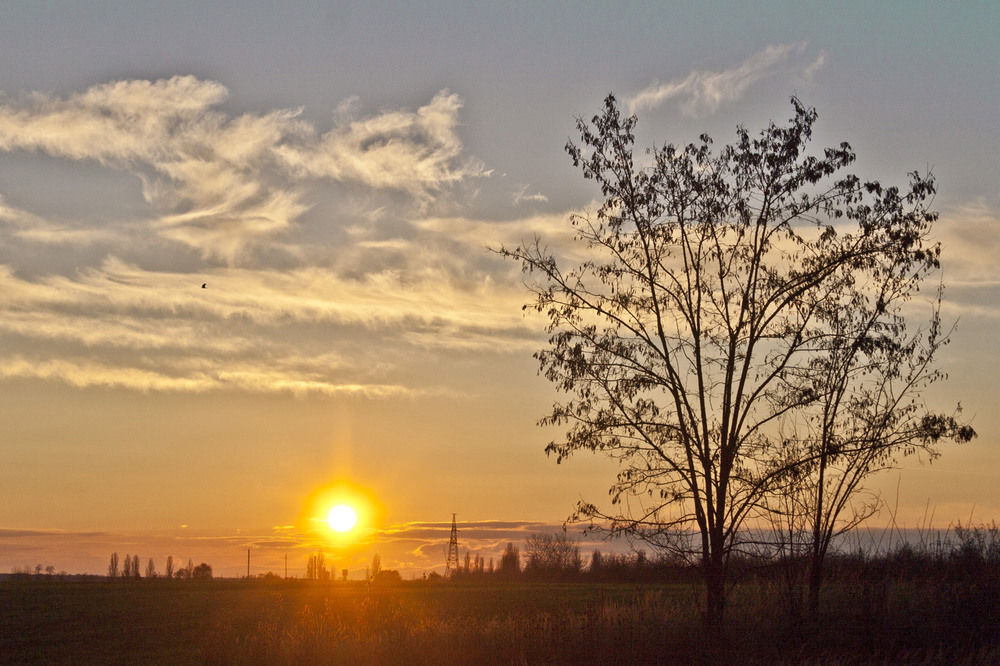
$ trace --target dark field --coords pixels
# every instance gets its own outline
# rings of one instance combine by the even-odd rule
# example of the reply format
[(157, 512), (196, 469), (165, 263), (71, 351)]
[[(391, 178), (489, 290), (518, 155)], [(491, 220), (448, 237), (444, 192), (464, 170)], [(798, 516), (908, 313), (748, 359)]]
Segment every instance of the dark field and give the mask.
[(383, 586), (349, 583), (206, 581), (65, 582), (38, 580), (10, 580), (0, 583), (0, 662), (32, 664), (267, 664), (409, 664), (664, 663), (998, 664), (1000, 656), (992, 618), (974, 618), (976, 597), (963, 597), (960, 589), (948, 600), (945, 588), (877, 579), (838, 584), (828, 591), (823, 620), (808, 626), (793, 621), (786, 611), (787, 597), (778, 587), (764, 583), (743, 585), (732, 593), (726, 637), (706, 637), (700, 625), (698, 588), (687, 585), (568, 583), (428, 583), (419, 581)]

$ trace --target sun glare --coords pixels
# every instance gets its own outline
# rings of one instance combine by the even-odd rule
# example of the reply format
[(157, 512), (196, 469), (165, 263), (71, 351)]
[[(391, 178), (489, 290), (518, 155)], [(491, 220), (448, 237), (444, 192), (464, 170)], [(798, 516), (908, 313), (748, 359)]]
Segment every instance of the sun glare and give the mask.
[(370, 490), (350, 480), (336, 479), (313, 490), (306, 498), (296, 525), (340, 554), (362, 550), (370, 544), (372, 539), (384, 523), (386, 514), (384, 505)]
[(334, 530), (338, 532), (346, 532), (352, 529), (355, 525), (357, 521), (357, 515), (355, 511), (352, 507), (341, 504), (333, 507), (329, 512), (327, 519), (329, 526)]

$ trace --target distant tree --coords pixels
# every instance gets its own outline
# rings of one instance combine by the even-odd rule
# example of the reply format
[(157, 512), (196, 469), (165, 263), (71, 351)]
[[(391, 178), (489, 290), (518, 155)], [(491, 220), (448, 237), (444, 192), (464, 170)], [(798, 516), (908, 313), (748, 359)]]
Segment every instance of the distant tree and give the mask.
[(108, 569), (108, 577), (113, 579), (117, 577), (119, 573), (119, 557), (117, 552), (113, 552), (110, 558)]
[(146, 569), (146, 574), (145, 574), (147, 578), (155, 578), (157, 574), (156, 573), (154, 561), (151, 557), (148, 561)]
[(519, 550), (512, 542), (508, 542), (506, 547), (501, 556), (499, 568), (500, 575), (508, 579), (513, 578), (520, 574), (521, 568), (520, 554)]
[(133, 557), (131, 569), (133, 578), (137, 579), (141, 577), (140, 574), (140, 570), (139, 557), (136, 553)]
[(397, 570), (389, 569), (380, 569), (378, 573), (372, 578), (372, 583), (379, 584), (388, 584), (401, 582), (402, 578), (400, 574)]
[(325, 557), (324, 552), (320, 551), (310, 557), (307, 566), (307, 573), (306, 578), (312, 580), (329, 580), (330, 573), (325, 566)]
[(174, 572), (174, 562), (172, 556), (168, 556), (166, 560), (166, 566), (164, 574), (165, 578), (169, 579), (173, 578)]
[(526, 560), (524, 570), (526, 575), (543, 576), (549, 577), (570, 574), (578, 574), (582, 568), (582, 561), (579, 547), (564, 531), (554, 534), (532, 534), (526, 540), (525, 548)]
[(203, 580), (207, 580), (212, 579), (213, 575), (212, 568), (208, 563), (201, 563), (192, 569), (190, 576), (192, 579)]
[(591, 561), (588, 570), (591, 574), (597, 574), (601, 572), (602, 568), (602, 554), (600, 550), (595, 549), (592, 553), (591, 557)]
[(55, 568), (53, 565), (50, 565), (46, 566), (45, 571), (46, 575), (52, 577), (55, 573)]
[(372, 581), (378, 577), (382, 570), (380, 554), (376, 553), (373, 557), (371, 565), (366, 576), (367, 580)]
[(132, 575), (131, 570), (132, 560), (130, 554), (126, 553), (125, 557), (123, 558), (122, 565), (122, 578), (127, 581)]
[(186, 569), (186, 578), (190, 578), (193, 576), (194, 568), (193, 561), (190, 557)]

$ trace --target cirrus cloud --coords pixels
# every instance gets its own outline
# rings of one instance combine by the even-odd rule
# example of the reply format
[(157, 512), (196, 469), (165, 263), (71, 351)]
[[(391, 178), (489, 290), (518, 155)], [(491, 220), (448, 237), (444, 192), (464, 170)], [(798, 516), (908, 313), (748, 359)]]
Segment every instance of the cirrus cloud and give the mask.
[(456, 132), (462, 100), (446, 90), (415, 111), (391, 110), (359, 118), (342, 109), (329, 132), (321, 133), (300, 118), (300, 110), (280, 110), (262, 114), (229, 115), (218, 108), (229, 92), (220, 84), (185, 75), (157, 81), (129, 80), (94, 86), (83, 92), (63, 98), (35, 93), (17, 102), (0, 103), (0, 152), (33, 151), (68, 160), (90, 161), (140, 177), (154, 229), (163, 236), (234, 264), (248, 248), (290, 231), (308, 208), (303, 192), (317, 181), (354, 184), (377, 190), (399, 191), (423, 204), (444, 187), (487, 173), (478, 161), (461, 158), (462, 144)]
[[(632, 112), (656, 108), (669, 101), (676, 101), (684, 115), (698, 116), (704, 113), (713, 113), (722, 105), (731, 103), (743, 97), (751, 86), (768, 76), (774, 75), (779, 68), (790, 60), (803, 54), (807, 45), (803, 42), (788, 44), (770, 45), (750, 57), (736, 67), (719, 71), (707, 71), (695, 70), (682, 79), (675, 79), (663, 84), (655, 82), (625, 101)], [(823, 66), (825, 55), (822, 53), (808, 64), (790, 66), (785, 70), (802, 79), (808, 80)]]

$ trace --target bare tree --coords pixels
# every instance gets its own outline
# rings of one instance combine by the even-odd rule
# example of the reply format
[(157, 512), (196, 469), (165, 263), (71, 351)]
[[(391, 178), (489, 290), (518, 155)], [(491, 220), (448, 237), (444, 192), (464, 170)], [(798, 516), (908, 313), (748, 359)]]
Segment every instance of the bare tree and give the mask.
[(881, 498), (865, 489), (869, 477), (895, 465), (900, 457), (918, 455), (926, 459), (938, 458), (940, 441), (968, 442), (977, 435), (971, 426), (959, 419), (960, 407), (950, 414), (930, 413), (921, 400), (922, 392), (945, 375), (933, 363), (938, 350), (949, 341), (940, 326), (940, 289), (927, 324), (911, 332), (900, 308), (925, 275), (919, 270), (900, 274), (883, 273), (866, 300), (859, 299), (827, 313), (831, 335), (836, 342), (814, 358), (808, 372), (817, 401), (784, 421), (784, 459), (777, 464), (785, 469), (783, 492), (766, 499), (762, 507), (781, 536), (779, 550), (792, 561), (803, 557), (807, 562), (808, 611), (811, 618), (817, 615), (825, 559), (835, 537), (853, 528), (879, 511)]
[(155, 578), (157, 574), (156, 573), (154, 561), (151, 557), (148, 561), (146, 569), (146, 575), (145, 573), (146, 578)]
[(735, 143), (714, 154), (709, 136), (682, 148), (669, 145), (649, 149), (646, 159), (634, 156), (635, 115), (624, 119), (610, 94), (600, 115), (576, 122), (583, 145), (568, 143), (566, 150), (586, 178), (598, 182), (605, 200), (596, 214), (571, 217), (576, 239), (587, 257), (571, 266), (537, 239), (500, 253), (521, 262), (535, 300), (527, 306), (548, 317), (549, 346), (536, 354), (542, 373), (566, 395), (540, 423), (567, 427), (565, 438), (547, 445), (559, 461), (579, 451), (600, 451), (618, 462), (621, 471), (610, 490), (611, 508), (581, 501), (573, 517), (615, 534), (627, 534), (697, 562), (705, 578), (707, 624), (721, 629), (726, 596), (730, 555), (745, 542), (748, 523), (767, 498), (786, 489), (789, 471), (804, 463), (789, 452), (781, 429), (830, 394), (813, 381), (814, 364), (844, 346), (831, 313), (856, 303), (870, 303), (881, 279), (895, 275), (922, 275), (937, 267), (939, 250), (928, 238), (935, 215), (925, 207), (934, 192), (933, 178), (913, 173), (905, 192), (837, 173), (856, 159), (848, 143), (824, 150), (821, 157), (805, 153), (817, 114), (793, 98), (794, 115), (785, 127), (772, 123), (755, 137), (740, 126)]
[(108, 569), (108, 577), (112, 579), (117, 578), (119, 571), (119, 557), (117, 552), (113, 552), (110, 558)]
[(141, 577), (140, 570), (139, 560), (139, 556), (137, 554), (133, 556), (131, 570), (133, 578), (137, 579)]
[(168, 556), (166, 560), (165, 577), (169, 579), (173, 578), (174, 572), (174, 562), (172, 556)]
[(554, 533), (531, 534), (525, 541), (525, 551), (526, 561), (524, 569), (526, 575), (549, 576), (559, 576), (565, 574), (578, 574), (582, 569), (582, 561), (578, 544), (571, 539), (565, 532)]

